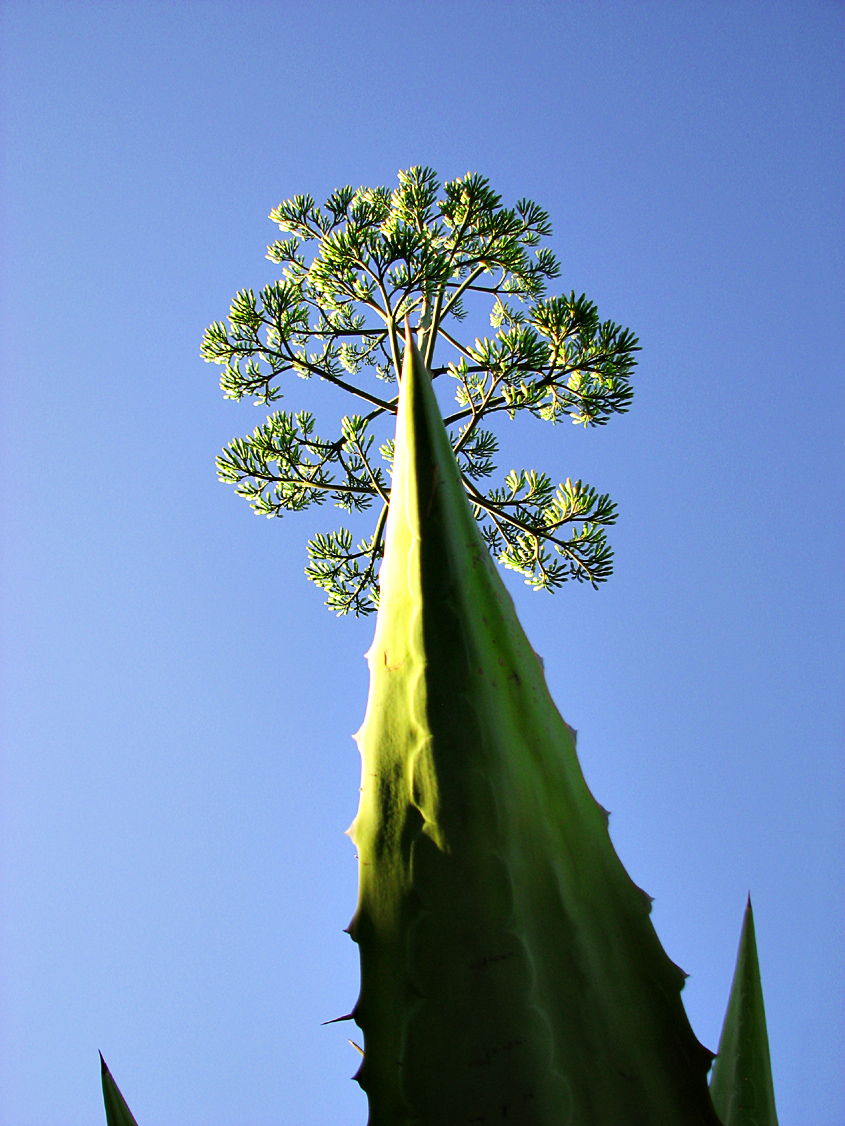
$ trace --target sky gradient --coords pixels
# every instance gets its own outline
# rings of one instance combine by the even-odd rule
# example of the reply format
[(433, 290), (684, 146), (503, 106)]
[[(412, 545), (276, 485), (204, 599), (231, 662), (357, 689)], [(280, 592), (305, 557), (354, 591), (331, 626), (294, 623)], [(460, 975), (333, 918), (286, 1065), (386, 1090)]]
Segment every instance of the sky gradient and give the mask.
[[(215, 478), (214, 455), (265, 418), (260, 408), (226, 402), (197, 349), (205, 325), (224, 316), (237, 289), (272, 280), (270, 208), (302, 191), (322, 200), (341, 184), (395, 185), (398, 169), (431, 164), (444, 179), (479, 171), (509, 205), (526, 195), (550, 212), (562, 291), (587, 292), (604, 316), (631, 327), (642, 343), (631, 412), (594, 431), (536, 423), (503, 431), (503, 465), (537, 465), (559, 480), (581, 477), (619, 502), (615, 576), (599, 591), (568, 585), (552, 597), (505, 578), (563, 717), (578, 730), (581, 762), (626, 869), (654, 898), (653, 922), (668, 954), (690, 974), (683, 996), (696, 1035), (715, 1051), (730, 987), (746, 895), (752, 894), (781, 1126), (840, 1126), (845, 1120), (843, 822), (843, 176), (845, 10), (841, 3), (432, 3), (409, 9), (378, 3), (0, 3), (2, 127), (2, 791), (0, 966), (0, 1126), (86, 1126), (103, 1121), (97, 1053), (101, 1049), (140, 1126), (364, 1123), (349, 1025), (320, 1025), (350, 1009), (357, 994), (357, 951), (344, 933), (357, 897), (354, 848), (343, 835), (357, 808), (359, 756), (350, 736), (363, 720), (372, 620), (334, 619), (303, 575), (306, 538), (343, 522), (330, 507), (268, 523)], [(338, 417), (350, 404), (294, 380), (283, 408), (319, 403)]]

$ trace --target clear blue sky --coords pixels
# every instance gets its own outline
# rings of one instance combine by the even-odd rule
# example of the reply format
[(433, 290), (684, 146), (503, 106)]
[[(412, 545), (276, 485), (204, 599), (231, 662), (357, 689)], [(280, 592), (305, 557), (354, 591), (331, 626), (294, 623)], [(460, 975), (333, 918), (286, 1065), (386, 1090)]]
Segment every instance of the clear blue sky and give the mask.
[[(141, 1126), (351, 1125), (367, 1120), (348, 1026), (319, 1023), (348, 1011), (357, 996), (357, 952), (344, 932), (357, 896), (354, 849), (343, 833), (356, 811), (359, 758), (350, 736), (363, 719), (372, 621), (334, 620), (303, 576), (306, 538), (340, 522), (330, 509), (273, 522), (258, 518), (213, 473), (217, 450), (264, 418), (258, 409), (226, 403), (197, 349), (204, 326), (223, 316), (236, 289), (269, 280), (270, 208), (300, 191), (322, 198), (341, 184), (395, 184), (397, 169), (428, 163), (447, 179), (478, 170), (510, 204), (527, 195), (551, 212), (563, 290), (587, 291), (604, 315), (633, 328), (643, 345), (632, 412), (601, 431), (526, 429), (513, 455), (561, 478), (581, 476), (619, 500), (615, 578), (599, 591), (565, 588), (552, 598), (507, 580), (564, 718), (578, 729), (583, 766), (628, 872), (655, 898), (653, 919), (668, 954), (690, 974), (684, 996), (696, 1035), (715, 1050), (729, 990), (747, 890), (753, 899), (782, 1126), (841, 1126), (845, 1119), (843, 944), (843, 166), (845, 9), (841, 3), (501, 3), (103, 3), (8, 0), (2, 4), (2, 338), (3, 698), (0, 1126), (86, 1126), (103, 1121), (96, 1051), (102, 1049)], [(295, 383), (285, 406), (307, 405), (307, 386)]]

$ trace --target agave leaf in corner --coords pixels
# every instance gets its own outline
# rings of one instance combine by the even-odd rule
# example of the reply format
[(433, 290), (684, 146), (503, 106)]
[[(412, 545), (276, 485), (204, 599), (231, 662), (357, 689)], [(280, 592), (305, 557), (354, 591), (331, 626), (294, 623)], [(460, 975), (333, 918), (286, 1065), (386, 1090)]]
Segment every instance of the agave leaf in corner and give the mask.
[(136, 1120), (129, 1109), (100, 1052), (102, 1085), (106, 1116), (107, 1126), (137, 1126)]
[(714, 1106), (725, 1126), (778, 1126), (763, 996), (751, 902), (749, 896), (744, 917), (736, 966), (729, 1001), (710, 1084), (710, 1091)]
[(364, 1059), (356, 1077), (369, 1096), (370, 1126), (494, 1126), (718, 1126), (705, 1081), (712, 1058), (690, 1029), (680, 996), (684, 975), (665, 954), (650, 923), (650, 900), (629, 878), (611, 845), (605, 812), (590, 794), (577, 761), (574, 732), (562, 719), (548, 692), (540, 659), (533, 652), (476, 526), (423, 361), (408, 331), (397, 415), (394, 473), (376, 631), (368, 657), (371, 680), (365, 720), (356, 738), (363, 759), (359, 810), (349, 831), (359, 856), (359, 899), (349, 930), (360, 948), (361, 990), (353, 1014), (364, 1034)]

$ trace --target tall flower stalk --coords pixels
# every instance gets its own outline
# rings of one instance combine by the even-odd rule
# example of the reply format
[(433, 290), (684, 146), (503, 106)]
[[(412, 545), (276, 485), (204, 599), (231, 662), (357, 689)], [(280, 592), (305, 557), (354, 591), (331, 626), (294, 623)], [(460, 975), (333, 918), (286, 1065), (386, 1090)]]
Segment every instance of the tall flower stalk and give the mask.
[[(330, 502), (350, 515), (373, 508), (378, 512), (371, 533), (357, 544), (348, 526), (318, 534), (309, 541), (307, 576), (327, 592), (326, 604), (338, 613), (367, 614), (377, 609), (393, 454), (392, 435), (404, 318), (415, 320), (420, 351), (433, 376), (452, 381), (456, 402), (445, 420), (464, 486), (486, 545), (500, 563), (519, 572), (534, 588), (552, 590), (571, 579), (598, 586), (612, 573), (612, 553), (605, 530), (617, 520), (612, 499), (579, 480), (557, 483), (541, 469), (516, 467), (492, 485), (498, 455), (497, 420), (523, 412), (553, 424), (567, 420), (586, 427), (601, 426), (630, 407), (637, 340), (629, 330), (601, 318), (585, 295), (547, 296), (547, 285), (561, 270), (551, 250), (537, 245), (552, 233), (548, 214), (529, 199), (505, 209), (485, 178), (471, 174), (441, 186), (433, 169), (416, 167), (400, 173), (398, 188), (340, 188), (319, 208), (308, 194), (281, 203), (269, 216), (287, 237), (269, 246), (267, 257), (281, 267), (281, 277), (259, 292), (244, 288), (232, 302), (227, 323), (212, 323), (203, 337), (201, 356), (224, 367), (220, 383), (226, 397), (270, 406), (283, 398), (292, 377), (321, 379), (359, 411), (332, 420), (327, 437), (311, 410), (275, 410), (247, 437), (233, 439), (218, 459), (218, 473), (261, 514), (272, 518)], [(463, 327), (469, 311), (485, 302), (493, 335), (471, 338)]]

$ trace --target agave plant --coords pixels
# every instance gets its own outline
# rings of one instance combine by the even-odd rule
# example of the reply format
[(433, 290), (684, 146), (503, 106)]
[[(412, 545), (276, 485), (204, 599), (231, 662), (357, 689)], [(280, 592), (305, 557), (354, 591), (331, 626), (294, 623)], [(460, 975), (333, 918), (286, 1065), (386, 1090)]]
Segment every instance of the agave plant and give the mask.
[[(752, 914), (747, 906), (734, 982), (711, 1084), (706, 1081), (714, 1056), (695, 1038), (682, 1005), (683, 972), (665, 955), (650, 920), (650, 899), (627, 875), (611, 843), (607, 814), (587, 788), (576, 754), (576, 739), (549, 695), (540, 658), (532, 650), (494, 563), (456, 442), (443, 421), (419, 343), (431, 344), (424, 317), (415, 341), (406, 317), (399, 392), (392, 455), (393, 480), (378, 533), (383, 546), (367, 709), (357, 740), (363, 761), (360, 806), (349, 833), (359, 852), (359, 898), (349, 932), (358, 945), (361, 967), (360, 997), (349, 1015), (363, 1031), (363, 1061), (356, 1077), (369, 1098), (369, 1126), (493, 1126), (777, 1126)], [(135, 1126), (131, 1113), (103, 1062), (102, 1076), (108, 1126)]]

